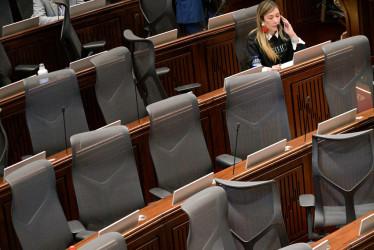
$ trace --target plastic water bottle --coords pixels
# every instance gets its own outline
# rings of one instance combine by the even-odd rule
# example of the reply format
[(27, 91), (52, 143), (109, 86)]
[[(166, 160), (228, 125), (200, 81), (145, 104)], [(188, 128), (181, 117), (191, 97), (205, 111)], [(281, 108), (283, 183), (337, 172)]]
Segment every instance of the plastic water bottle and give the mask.
[(261, 66), (261, 60), (257, 57), (259, 56), (254, 56), (253, 63), (252, 62), (253, 68), (256, 67)]
[(49, 73), (48, 72), (48, 71), (45, 67), (43, 63), (39, 64), (39, 69), (37, 73), (39, 74), (37, 75), (41, 75)]

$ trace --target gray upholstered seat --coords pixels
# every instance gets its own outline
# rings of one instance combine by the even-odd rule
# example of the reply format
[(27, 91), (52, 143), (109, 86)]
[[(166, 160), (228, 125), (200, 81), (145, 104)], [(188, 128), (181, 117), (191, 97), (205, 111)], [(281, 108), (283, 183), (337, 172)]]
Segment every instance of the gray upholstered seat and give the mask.
[(256, 14), (258, 5), (256, 5), (251, 7), (235, 11), (232, 13), (235, 24), (235, 49), (238, 62), (242, 71), (246, 69), (247, 67), (248, 55), (248, 51), (246, 47), (247, 42), (248, 38), (248, 34), (257, 27), (257, 19)]
[(127, 250), (127, 246), (125, 240), (121, 234), (116, 232), (109, 232), (91, 241), (79, 248), (81, 250)]
[[(0, 177), (2, 177), (4, 172), (4, 170), (8, 165), (8, 150), (9, 146), (7, 137), (6, 132), (2, 124), (1, 120), (0, 119)], [(0, 109), (0, 114), (1, 112), (1, 107)]]
[(74, 187), (77, 199), (79, 214), (79, 219), (88, 230), (96, 231), (103, 228), (136, 210), (144, 207), (144, 201), (132, 148), (130, 137), (128, 130), (125, 126), (115, 126), (88, 132), (75, 135), (71, 137), (73, 160), (72, 174)]
[(212, 168), (211, 161), (202, 130), (201, 125), (199, 108), (196, 97), (191, 93), (176, 96), (151, 104), (147, 108), (150, 118), (150, 136), (149, 138), (150, 150), (157, 176), (159, 187), (167, 191), (164, 196), (185, 185), (211, 172)]
[(325, 62), (323, 83), (329, 108), (330, 116), (333, 117), (357, 107), (359, 113), (370, 108), (373, 107), (373, 77), (370, 58), (371, 54), (369, 40), (364, 36), (361, 35), (348, 38), (323, 46), (322, 50), (323, 50), (325, 57)]
[[(276, 181), (241, 182), (216, 179), (217, 185), (225, 189), (228, 199), (229, 207), (228, 211), (229, 223), (232, 232), (238, 249), (268, 249), (266, 250), (278, 249), (288, 245), (288, 238), (286, 229), (284, 224), (279, 193)], [(305, 246), (306, 248), (307, 244), (303, 244), (299, 247)]]
[(96, 83), (95, 87), (96, 97), (101, 109), (107, 124), (111, 123), (120, 119), (123, 125), (143, 117), (147, 116), (144, 104), (136, 88), (132, 72), (132, 62), (131, 55), (127, 48), (123, 47), (117, 47), (107, 52), (92, 58), (91, 61), (96, 67)]
[[(314, 182), (315, 198), (311, 195), (304, 195), (300, 196), (300, 204), (309, 209), (308, 223), (312, 224), (311, 207), (315, 207), (314, 228), (338, 225), (338, 226), (347, 224), (360, 217), (374, 210), (374, 145), (373, 130), (346, 134), (332, 135), (313, 135), (313, 178)], [(309, 238), (318, 238), (319, 236), (312, 232), (312, 226), (310, 225)]]
[(12, 211), (11, 215), (14, 228), (23, 249), (64, 249), (69, 246), (73, 239), (67, 222), (56, 192), (56, 184), (55, 173), (52, 164), (46, 160), (38, 160), (27, 165), (15, 171), (7, 176), (6, 179), (10, 186), (12, 191)]
[[(225, 89), (227, 94), (226, 109), (226, 115), (227, 125), (230, 141), (231, 153), (234, 154), (235, 144), (236, 144), (237, 124), (241, 124), (238, 136), (236, 156), (245, 160), (248, 155), (283, 139), (291, 140), (291, 138), (287, 112), (283, 92), (282, 84), (280, 76), (278, 72), (270, 71), (229, 78), (225, 83)], [(226, 166), (222, 160), (220, 166), (226, 167), (230, 165), (230, 161)], [(219, 163), (222, 156), (218, 156), (217, 162)]]
[(186, 212), (189, 218), (189, 232), (187, 242), (187, 248), (193, 250), (197, 249), (202, 250), (220, 249), (235, 250), (236, 248), (232, 234), (228, 225), (228, 219), (227, 215), (228, 211), (227, 197), (225, 191), (220, 187), (209, 187), (192, 196), (181, 205), (182, 210)]
[[(66, 69), (39, 76), (31, 77), (24, 80), (26, 100), (26, 106), (25, 110), (28, 127), (32, 143), (34, 154), (38, 153), (42, 151), (46, 151), (48, 156), (64, 150), (66, 146), (70, 147), (69, 139), (71, 135), (83, 132), (88, 131), (88, 127), (82, 102), (79, 88), (76, 76), (73, 70)], [(66, 138), (64, 130), (64, 121), (65, 116)]]

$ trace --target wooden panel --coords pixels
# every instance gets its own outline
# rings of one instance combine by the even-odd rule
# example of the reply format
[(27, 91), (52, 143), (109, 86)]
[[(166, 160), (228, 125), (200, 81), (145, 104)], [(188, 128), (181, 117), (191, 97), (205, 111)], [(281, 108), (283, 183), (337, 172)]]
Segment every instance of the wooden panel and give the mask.
[(173, 242), (173, 249), (178, 250), (187, 250), (187, 246), (186, 246), (189, 229), (189, 223), (188, 221), (181, 224), (176, 226), (177, 227), (172, 228)]

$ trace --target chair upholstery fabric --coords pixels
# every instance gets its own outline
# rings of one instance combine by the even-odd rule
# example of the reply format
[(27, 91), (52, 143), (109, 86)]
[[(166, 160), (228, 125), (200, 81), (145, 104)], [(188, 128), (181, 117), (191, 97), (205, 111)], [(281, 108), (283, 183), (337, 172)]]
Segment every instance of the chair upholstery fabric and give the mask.
[[(2, 124), (1, 119), (0, 121), (0, 177), (2, 177), (4, 172), (4, 170), (8, 165), (8, 150), (9, 146), (7, 137), (6, 132)], [(1, 108), (0, 110), (1, 112)]]
[(56, 184), (55, 173), (52, 164), (47, 160), (38, 160), (27, 165), (15, 171), (7, 176), (6, 179), (10, 186), (12, 191), (12, 219), (13, 225), (23, 250), (33, 249), (64, 249), (69, 246), (73, 238), (57, 195), (56, 190)]
[[(355, 108), (359, 108), (357, 112), (361, 112), (373, 107), (373, 77), (370, 57), (371, 55), (369, 41), (365, 36), (360, 35), (341, 40), (324, 46), (322, 49), (325, 56), (325, 64), (323, 82), (329, 108), (330, 116), (333, 117)], [(363, 92), (358, 92), (361, 88)], [(365, 92), (369, 92), (369, 94), (364, 94)]]
[(11, 79), (13, 71), (11, 63), (2, 44), (2, 42), (0, 42), (0, 87), (3, 87), (11, 83)]
[(336, 225), (345, 225), (366, 214), (374, 209), (374, 155), (373, 130), (347, 134), (333, 135), (313, 135), (313, 177), (315, 189), (315, 227), (320, 227)]
[[(42, 75), (28, 78), (24, 80), (25, 87), (26, 105), (25, 109), (27, 122), (33, 147), (33, 150), (35, 154), (45, 150), (48, 156), (61, 151), (65, 149), (65, 141), (70, 148), (69, 136), (82, 132), (88, 131), (88, 127), (77, 81), (74, 71), (70, 69), (66, 69)], [(65, 139), (64, 124), (62, 109), (65, 108), (66, 137)]]
[(121, 119), (122, 124), (126, 124), (138, 119), (138, 111), (139, 113), (139, 118), (147, 116), (146, 109), (136, 88), (133, 77), (132, 70), (132, 64), (131, 55), (128, 49), (124, 47), (117, 47), (107, 52), (92, 58), (91, 61), (96, 67), (96, 81), (95, 90), (97, 99), (104, 116), (106, 123), (108, 124)]
[(72, 174), (74, 187), (77, 199), (79, 214), (79, 219), (88, 230), (96, 231), (105, 227), (136, 210), (144, 207), (144, 201), (132, 148), (130, 137), (128, 130), (125, 126), (114, 126), (106, 128), (75, 135), (71, 137), (73, 160)]
[(116, 232), (110, 232), (98, 237), (79, 248), (81, 250), (127, 250), (127, 246), (125, 240), (121, 234)]
[(224, 87), (227, 93), (226, 110), (226, 117), (231, 149), (233, 152), (235, 145), (237, 123), (241, 124), (239, 132), (237, 146), (237, 157), (244, 159), (250, 154), (270, 145), (283, 139), (291, 139), (288, 117), (283, 92), (282, 84), (280, 76), (278, 72), (263, 72), (259, 73), (229, 78), (226, 82)]
[(251, 7), (235, 11), (232, 13), (235, 24), (235, 49), (238, 62), (242, 71), (247, 68), (248, 55), (248, 51), (246, 47), (247, 42), (248, 38), (248, 34), (257, 27), (257, 21), (256, 17), (257, 9), (258, 5), (256, 5)]
[(187, 248), (192, 250), (197, 249), (203, 250), (220, 249), (228, 249), (232, 250), (236, 249), (235, 243), (228, 224), (228, 219), (227, 215), (228, 211), (227, 197), (225, 191), (220, 187), (209, 187), (192, 196), (181, 205), (182, 210), (186, 212), (189, 218), (189, 232), (187, 242)]
[(175, 96), (152, 104), (146, 107), (150, 117), (150, 136), (149, 138), (150, 150), (157, 176), (159, 187), (171, 192), (211, 172), (212, 172), (211, 161), (202, 130), (201, 126), (199, 108), (196, 97), (191, 93)]

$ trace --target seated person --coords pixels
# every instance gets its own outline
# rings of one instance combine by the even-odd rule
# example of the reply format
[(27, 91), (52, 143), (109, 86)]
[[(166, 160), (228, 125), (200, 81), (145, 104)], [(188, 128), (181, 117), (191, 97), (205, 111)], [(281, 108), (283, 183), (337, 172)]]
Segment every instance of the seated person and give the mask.
[(281, 68), (280, 64), (293, 60), (294, 51), (298, 51), (305, 48), (305, 42), (303, 41), (297, 36), (288, 20), (281, 16), (278, 5), (274, 2), (270, 0), (265, 0), (259, 4), (257, 11), (257, 28), (251, 31), (248, 36), (247, 45), (248, 54), (249, 56), (247, 65), (250, 69), (253, 65), (253, 60), (256, 55), (260, 60), (262, 65), (265, 66), (262, 71), (273, 70), (279, 71)]
[[(40, 17), (39, 24), (40, 25), (56, 21), (59, 19), (63, 19), (64, 11), (64, 10), (63, 6), (59, 6), (52, 1), (54, 0), (33, 0), (33, 13), (32, 17), (36, 17), (38, 16)], [(69, 0), (70, 2), (70, 6), (82, 3), (84, 3), (84, 0)]]

